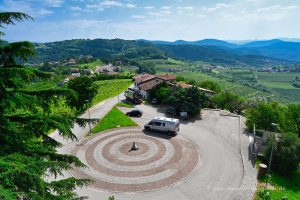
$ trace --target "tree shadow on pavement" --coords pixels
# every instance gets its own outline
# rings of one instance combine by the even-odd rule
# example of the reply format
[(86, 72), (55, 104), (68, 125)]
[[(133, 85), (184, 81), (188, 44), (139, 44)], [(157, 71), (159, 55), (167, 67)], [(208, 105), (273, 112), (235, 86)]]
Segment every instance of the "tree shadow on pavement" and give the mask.
[(159, 138), (165, 139), (169, 140), (173, 138), (174, 137), (161, 132), (155, 132), (143, 130), (143, 133), (148, 136)]
[[(256, 159), (254, 155), (252, 153), (253, 142), (252, 142), (248, 144), (248, 161), (252, 161), (251, 162), (252, 167), (255, 167), (256, 165)], [(245, 129), (242, 133), (244, 135), (248, 137), (249, 133), (249, 131), (248, 133)]]

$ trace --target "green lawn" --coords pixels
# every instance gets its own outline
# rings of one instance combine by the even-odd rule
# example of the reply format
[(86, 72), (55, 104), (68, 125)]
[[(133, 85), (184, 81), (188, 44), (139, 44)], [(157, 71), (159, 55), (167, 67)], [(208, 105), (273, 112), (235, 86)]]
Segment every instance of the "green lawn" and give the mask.
[(98, 85), (98, 93), (94, 99), (93, 101), (93, 105), (94, 105), (105, 100), (117, 95), (122, 92), (126, 90), (132, 83), (133, 82), (129, 79), (116, 79), (114, 80), (110, 80), (98, 81), (94, 82)]
[(119, 107), (133, 108), (134, 108), (134, 107), (133, 103), (129, 102), (120, 102), (115, 105)]
[(102, 60), (96, 59), (98, 60), (89, 63), (79, 64), (79, 68), (82, 68), (87, 67), (92, 69), (96, 69), (97, 66), (102, 66), (106, 64), (101, 61)]
[[(286, 178), (274, 173), (272, 173), (272, 177), (270, 180), (271, 185), (274, 186), (274, 190), (267, 190), (270, 194), (272, 200), (282, 200), (280, 199), (284, 196), (288, 196), (288, 200), (299, 200), (300, 198), (300, 167), (290, 178)], [(262, 188), (264, 186), (264, 182), (262, 182), (260, 184)], [(260, 200), (260, 199), (257, 195), (256, 199)]]
[(119, 108), (114, 107), (102, 120), (92, 129), (92, 133), (97, 133), (106, 130), (114, 128), (123, 127), (137, 126), (137, 125), (131, 118), (127, 116), (118, 109)]

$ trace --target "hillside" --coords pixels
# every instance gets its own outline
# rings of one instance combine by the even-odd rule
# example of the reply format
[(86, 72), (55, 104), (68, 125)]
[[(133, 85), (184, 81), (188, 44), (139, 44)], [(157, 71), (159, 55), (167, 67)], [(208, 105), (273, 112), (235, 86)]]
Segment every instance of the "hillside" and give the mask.
[(205, 46), (209, 46), (214, 49), (216, 48), (220, 48), (226, 51), (232, 51), (231, 53), (235, 54), (256, 56), (260, 56), (282, 60), (288, 60), (294, 62), (300, 62), (300, 42), (285, 41), (277, 39), (257, 41), (254, 41), (243, 44), (237, 44), (221, 40), (211, 39), (203, 39), (205, 40), (193, 41), (189, 41), (179, 40), (174, 42), (158, 41), (149, 41), (154, 44), (159, 45), (188, 45)]
[(200, 61), (207, 62), (224, 65), (242, 66), (259, 67), (265, 66), (288, 65), (292, 65), (294, 62), (285, 60), (273, 58), (259, 55), (243, 53), (243, 54), (238, 51), (223, 47), (211, 46), (184, 45), (172, 45), (158, 44), (157, 46), (165, 52), (167, 53), (167, 55), (172, 57), (177, 58), (194, 61)]
[(252, 54), (271, 57), (279, 59), (283, 59), (298, 62), (300, 62), (300, 42), (288, 42), (277, 40), (277, 42), (269, 43), (269, 45), (266, 43), (254, 43), (243, 45), (242, 48), (236, 50), (244, 54)]
[(35, 62), (41, 62), (66, 59), (81, 55), (91, 55), (104, 61), (117, 60), (122, 60), (151, 59), (160, 59), (168, 57), (192, 61), (201, 61), (215, 64), (239, 66), (262, 67), (262, 66), (293, 65), (294, 61), (289, 61), (279, 58), (272, 58), (266, 49), (264, 55), (260, 55), (264, 53), (258, 49), (253, 50), (249, 48), (230, 48), (225, 46), (232, 46), (230, 43), (218, 40), (209, 39), (195, 42), (199, 45), (187, 44), (180, 44), (186, 42), (180, 41), (175, 42), (176, 45), (167, 43), (162, 43), (158, 41), (153, 43), (141, 40), (128, 40), (114, 39), (110, 40), (104, 39), (85, 40), (81, 39), (73, 39), (75, 40), (70, 40), (40, 44), (36, 44), (37, 56), (30, 61)]
[(91, 55), (95, 57), (100, 58), (103, 60), (116, 59), (120, 59), (125, 58), (127, 59), (139, 57), (143, 57), (153, 59), (160, 58), (164, 57), (164, 52), (154, 46), (150, 43), (141, 41), (135, 41), (116, 39), (111, 40), (101, 39), (89, 40), (77, 39), (73, 39), (75, 40), (70, 40), (40, 44), (36, 44), (37, 55), (33, 61), (37, 62), (41, 62), (55, 60), (61, 60), (81, 55)]

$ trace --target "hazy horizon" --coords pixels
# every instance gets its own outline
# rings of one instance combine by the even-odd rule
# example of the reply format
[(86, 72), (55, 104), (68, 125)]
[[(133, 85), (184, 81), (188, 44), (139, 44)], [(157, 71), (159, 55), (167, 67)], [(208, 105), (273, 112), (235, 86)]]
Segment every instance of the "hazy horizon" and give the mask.
[(228, 41), (242, 41), (265, 40), (280, 38), (300, 39), (300, 26), (298, 26), (300, 0), (288, 0), (284, 1), (276, 0), (167, 0), (162, 1), (154, 0), (150, 2), (145, 0), (45, 0), (0, 0), (0, 11), (16, 11), (26, 13), (34, 17), (35, 21), (26, 21), (13, 26), (5, 27), (4, 31), (7, 35), (3, 39), (11, 41), (27, 40), (37, 42), (45, 42), (58, 41), (72, 39), (88, 39), (103, 38), (110, 39), (119, 38), (133, 40), (137, 39), (171, 41), (179, 40), (194, 41), (211, 38)]

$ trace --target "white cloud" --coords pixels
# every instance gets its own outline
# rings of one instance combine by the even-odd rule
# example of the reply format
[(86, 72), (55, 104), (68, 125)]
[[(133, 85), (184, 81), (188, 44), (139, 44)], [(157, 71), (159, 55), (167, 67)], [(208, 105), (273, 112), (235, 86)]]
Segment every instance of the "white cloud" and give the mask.
[(207, 11), (215, 11), (220, 9), (224, 9), (232, 7), (232, 6), (228, 4), (224, 4), (221, 3), (217, 4), (213, 7), (205, 8)]
[(195, 8), (191, 6), (185, 6), (187, 7), (183, 7), (183, 9), (188, 10), (194, 10)]
[(145, 6), (144, 9), (149, 10), (151, 10), (155, 8), (156, 7), (150, 6)]
[(74, 6), (70, 7), (70, 10), (75, 11), (82, 11), (83, 9), (81, 7), (77, 6)]
[(196, 16), (196, 17), (201, 18), (206, 18), (207, 16), (203, 14), (199, 14), (197, 15)]
[(138, 7), (134, 4), (129, 3), (125, 5), (125, 7), (130, 8), (134, 8)]
[(118, 7), (124, 6), (123, 5), (123, 4), (119, 2), (115, 1), (107, 0), (108, 1), (104, 1), (96, 4), (88, 4), (85, 6), (89, 9), (95, 9), (101, 11), (102, 11), (107, 8)]
[(130, 17), (137, 19), (145, 19), (147, 17), (144, 15), (133, 15)]
[(53, 13), (54, 12), (46, 9), (41, 9), (39, 10), (35, 13), (37, 17), (38, 16), (45, 16), (49, 15)]
[(62, 3), (63, 5), (64, 0), (46, 0), (47, 3), (52, 7), (61, 7)]
[(47, 16), (53, 14), (53, 11), (50, 10), (45, 7), (47, 6), (34, 7), (33, 4), (35, 1), (36, 0), (27, 1), (23, 1), (7, 0), (2, 4), (0, 4), (0, 10), (16, 12), (22, 12), (27, 14), (35, 18)]
[(172, 12), (168, 10), (159, 10), (161, 11), (154, 12), (150, 12), (147, 14), (154, 16), (161, 17), (166, 16), (171, 14)]
[(169, 6), (164, 6), (162, 7), (161, 8), (161, 9), (166, 10), (170, 10), (172, 8)]
[[(18, 11), (27, 13), (37, 18), (37, 16), (47, 16), (58, 10), (51, 7), (56, 6), (64, 6), (60, 10), (66, 10), (65, 14), (73, 16), (82, 12), (93, 12), (97, 10), (104, 10), (110, 8), (123, 8), (122, 12), (122, 19), (117, 18), (118, 16), (111, 18), (109, 12), (105, 17), (111, 21), (98, 21), (96, 14), (94, 20), (88, 20), (66, 21), (62, 22), (63, 20), (50, 23), (41, 24), (39, 20), (27, 23), (23, 27), (29, 34), (16, 34), (23, 30), (19, 26), (14, 26), (15, 34), (13, 39), (48, 40), (58, 40), (74, 38), (113, 38), (117, 37), (126, 39), (135, 39), (137, 38), (175, 40), (181, 38), (190, 40), (211, 37), (222, 39), (241, 39), (283, 37), (298, 37), (300, 34), (300, 26), (297, 26), (300, 15), (299, 11), (300, 5), (294, 0), (235, 0), (230, 3), (198, 3), (189, 4), (182, 0), (180, 4), (165, 4), (155, 7), (150, 3), (146, 6), (140, 5), (138, 0), (71, 0), (81, 4), (72, 4), (68, 7), (66, 1), (42, 0), (0, 0), (0, 10), (9, 11)], [(140, 10), (134, 8), (134, 12), (128, 12), (129, 8), (133, 8), (139, 6)], [(35, 23), (29, 27), (26, 25)], [(8, 32), (8, 36), (14, 32)], [(12, 30), (10, 27), (6, 30)]]

